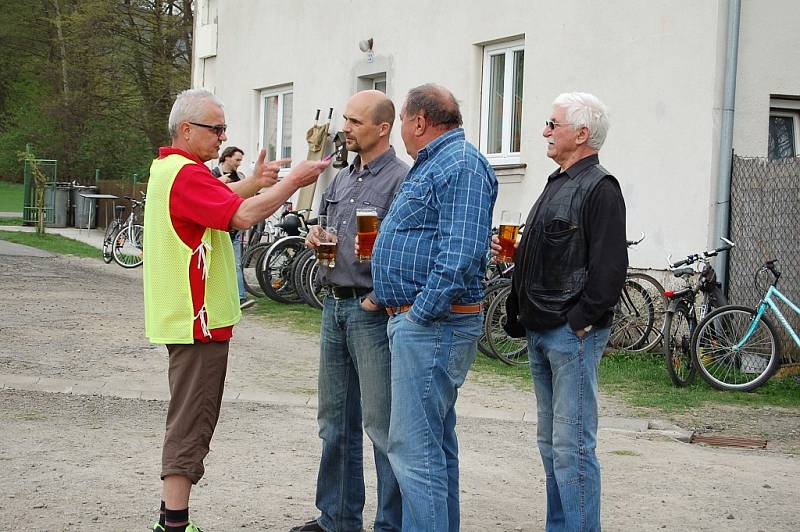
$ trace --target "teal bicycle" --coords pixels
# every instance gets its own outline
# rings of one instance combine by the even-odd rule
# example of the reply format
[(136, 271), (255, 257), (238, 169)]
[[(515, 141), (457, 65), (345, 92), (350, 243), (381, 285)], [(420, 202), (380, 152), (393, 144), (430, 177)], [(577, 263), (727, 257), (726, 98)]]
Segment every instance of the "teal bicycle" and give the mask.
[(780, 342), (775, 325), (765, 315), (770, 309), (800, 348), (800, 338), (775, 303), (774, 297), (780, 300), (800, 316), (800, 308), (775, 287), (782, 273), (776, 267), (777, 260), (770, 260), (755, 273), (756, 285), (760, 274), (769, 272), (774, 279), (756, 309), (734, 305), (723, 306), (708, 314), (698, 325), (697, 332), (693, 335), (691, 349), (694, 364), (701, 376), (713, 387), (720, 390), (741, 391), (752, 391), (765, 383), (778, 369), (781, 363)]

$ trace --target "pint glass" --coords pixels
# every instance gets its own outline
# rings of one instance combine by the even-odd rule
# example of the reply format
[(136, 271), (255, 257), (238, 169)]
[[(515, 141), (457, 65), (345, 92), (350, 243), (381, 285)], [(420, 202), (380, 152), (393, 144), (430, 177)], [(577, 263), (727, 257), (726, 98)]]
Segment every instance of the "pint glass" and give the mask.
[(318, 234), (320, 242), (316, 250), (316, 255), (320, 266), (324, 266), (330, 268), (334, 268), (335, 266), (337, 239), (337, 232), (335, 228), (328, 225), (328, 219), (326, 215), (322, 215), (318, 217), (318, 224), (321, 230)]
[(515, 254), (515, 245), (519, 230), (521, 215), (518, 211), (502, 211), (499, 230), (499, 239), (501, 250), (497, 258), (499, 261), (508, 262), (512, 262)]
[(358, 248), (359, 246), (358, 258), (360, 262), (366, 262), (371, 260), (372, 252), (378, 229), (378, 217), (376, 208), (359, 208), (356, 212), (358, 239)]

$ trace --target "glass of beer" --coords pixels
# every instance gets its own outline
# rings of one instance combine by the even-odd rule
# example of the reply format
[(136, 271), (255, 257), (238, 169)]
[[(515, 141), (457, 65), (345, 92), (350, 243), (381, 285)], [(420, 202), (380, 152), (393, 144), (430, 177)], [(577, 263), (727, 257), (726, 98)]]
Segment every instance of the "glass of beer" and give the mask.
[(378, 217), (376, 208), (359, 208), (356, 212), (358, 239), (358, 260), (361, 262), (366, 262), (371, 260), (374, 243), (378, 232)]
[(499, 239), (501, 250), (496, 259), (503, 262), (513, 262), (515, 253), (515, 244), (519, 231), (521, 216), (520, 212), (504, 210), (502, 210), (499, 231)]
[(318, 217), (318, 225), (320, 228), (318, 235), (320, 242), (316, 250), (316, 254), (319, 264), (329, 268), (334, 268), (335, 266), (337, 240), (337, 233), (336, 228), (328, 225), (328, 218), (325, 214)]

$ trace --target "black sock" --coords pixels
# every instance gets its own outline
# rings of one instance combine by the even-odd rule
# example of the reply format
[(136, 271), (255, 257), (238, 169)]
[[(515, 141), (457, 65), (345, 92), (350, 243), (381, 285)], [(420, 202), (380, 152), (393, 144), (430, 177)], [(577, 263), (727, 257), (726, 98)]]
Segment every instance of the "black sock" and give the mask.
[(166, 506), (165, 508), (165, 503), (162, 499), (160, 509), (159, 519), (158, 523), (163, 527), (165, 526), (165, 512)]
[(188, 508), (181, 510), (172, 510), (165, 507), (165, 528), (166, 532), (185, 532), (186, 527), (188, 524), (189, 509)]

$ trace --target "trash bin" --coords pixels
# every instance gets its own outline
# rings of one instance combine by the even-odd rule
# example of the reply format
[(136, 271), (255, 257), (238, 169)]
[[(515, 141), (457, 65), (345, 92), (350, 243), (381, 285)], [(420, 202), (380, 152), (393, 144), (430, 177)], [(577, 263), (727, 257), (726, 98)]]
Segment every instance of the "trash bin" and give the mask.
[(68, 226), (70, 193), (72, 187), (71, 183), (49, 183), (45, 190), (45, 205), (48, 212), (46, 218), (46, 225), (49, 227), (62, 228)]
[(96, 194), (99, 188), (95, 186), (91, 186), (75, 185), (72, 190), (72, 201), (74, 212), (73, 220), (75, 228), (95, 228), (97, 214), (96, 203), (93, 205), (96, 200), (83, 197), (81, 194)]

